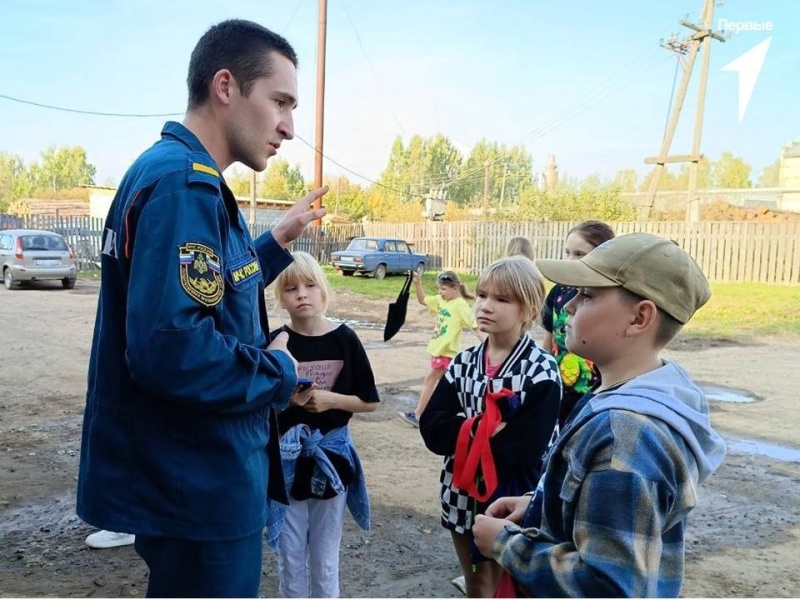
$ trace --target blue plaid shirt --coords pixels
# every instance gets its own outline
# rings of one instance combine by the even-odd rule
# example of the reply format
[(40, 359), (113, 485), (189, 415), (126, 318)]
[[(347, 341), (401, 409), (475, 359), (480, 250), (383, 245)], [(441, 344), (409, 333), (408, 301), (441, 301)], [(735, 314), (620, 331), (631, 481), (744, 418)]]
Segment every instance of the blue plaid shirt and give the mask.
[(707, 400), (683, 370), (675, 364), (670, 363), (615, 390), (584, 397), (549, 454), (545, 472), (521, 526), (507, 526), (495, 539), (491, 555), (508, 571), (526, 594), (543, 597), (676, 597), (680, 593), (684, 570), (684, 539), (687, 515), (697, 503), (697, 487), (723, 462), (725, 444), (710, 426)]

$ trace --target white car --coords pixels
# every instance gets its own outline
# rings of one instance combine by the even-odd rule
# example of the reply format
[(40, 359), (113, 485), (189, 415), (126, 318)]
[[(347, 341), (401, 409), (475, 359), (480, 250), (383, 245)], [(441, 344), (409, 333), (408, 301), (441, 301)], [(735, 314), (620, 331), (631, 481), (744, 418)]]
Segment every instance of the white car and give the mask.
[(10, 290), (20, 282), (51, 280), (60, 280), (65, 289), (74, 289), (77, 273), (75, 254), (65, 239), (60, 235), (50, 231), (39, 230), (13, 229), (0, 231), (0, 267), (6, 288)]

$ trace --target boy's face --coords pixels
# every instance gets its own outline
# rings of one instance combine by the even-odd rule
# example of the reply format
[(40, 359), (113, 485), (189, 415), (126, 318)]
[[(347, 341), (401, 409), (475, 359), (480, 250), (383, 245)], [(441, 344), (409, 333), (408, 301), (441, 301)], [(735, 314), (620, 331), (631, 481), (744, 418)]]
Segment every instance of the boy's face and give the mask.
[(577, 295), (564, 306), (568, 316), (566, 327), (566, 345), (568, 350), (599, 365), (604, 365), (620, 356), (621, 345), (625, 338), (625, 332), (635, 318), (634, 305), (623, 297), (618, 288), (579, 288)]

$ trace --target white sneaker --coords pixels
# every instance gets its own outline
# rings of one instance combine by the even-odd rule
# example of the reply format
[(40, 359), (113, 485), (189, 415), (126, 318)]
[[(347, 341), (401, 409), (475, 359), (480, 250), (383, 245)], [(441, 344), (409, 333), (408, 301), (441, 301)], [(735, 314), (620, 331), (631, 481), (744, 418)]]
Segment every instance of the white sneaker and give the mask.
[(135, 535), (126, 533), (119, 533), (105, 530), (101, 530), (88, 536), (85, 540), (86, 545), (92, 548), (102, 549), (128, 545), (134, 544), (135, 539)]
[(466, 596), (466, 587), (465, 576), (462, 575), (451, 580), (451, 584), (459, 590), (462, 594)]

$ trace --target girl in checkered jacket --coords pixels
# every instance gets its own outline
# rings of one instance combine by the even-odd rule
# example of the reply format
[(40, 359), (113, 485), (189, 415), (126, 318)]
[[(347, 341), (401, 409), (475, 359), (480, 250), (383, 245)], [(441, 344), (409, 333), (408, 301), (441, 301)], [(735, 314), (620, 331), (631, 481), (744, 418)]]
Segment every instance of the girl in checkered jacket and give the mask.
[(524, 257), (515, 256), (500, 259), (485, 270), (477, 283), (475, 310), (479, 329), (488, 336), (482, 344), (458, 353), (435, 390), (428, 406), (420, 420), (420, 430), (426, 446), (433, 452), (445, 456), (441, 477), (442, 526), (450, 530), (457, 556), (466, 580), (466, 589), (468, 597), (493, 597), (501, 572), (500, 565), (481, 556), (474, 545), (471, 531), (476, 513), (481, 515), (491, 501), (513, 490), (519, 494), (535, 488), (541, 473), (542, 457), (555, 433), (562, 390), (558, 366), (553, 358), (530, 337), (528, 331), (540, 314), (545, 295), (544, 279), (532, 262)]

